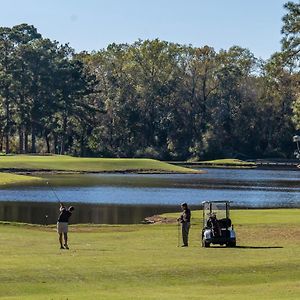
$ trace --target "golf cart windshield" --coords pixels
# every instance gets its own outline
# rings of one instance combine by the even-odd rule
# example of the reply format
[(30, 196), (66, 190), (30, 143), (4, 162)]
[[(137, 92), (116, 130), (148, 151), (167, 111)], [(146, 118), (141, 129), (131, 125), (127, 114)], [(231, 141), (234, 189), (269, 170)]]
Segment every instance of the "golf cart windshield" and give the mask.
[(217, 219), (222, 219), (229, 218), (229, 202), (227, 201), (214, 201), (216, 202), (210, 201), (206, 201), (208, 202), (203, 202), (203, 221), (205, 225), (207, 222), (207, 221), (212, 214), (215, 214)]

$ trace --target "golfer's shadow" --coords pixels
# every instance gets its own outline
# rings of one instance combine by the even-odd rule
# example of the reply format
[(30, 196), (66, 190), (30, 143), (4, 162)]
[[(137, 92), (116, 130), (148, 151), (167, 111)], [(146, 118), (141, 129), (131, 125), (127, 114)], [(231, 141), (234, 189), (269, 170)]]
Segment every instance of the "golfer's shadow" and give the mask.
[(247, 249), (280, 249), (284, 247), (280, 246), (248, 246), (238, 245), (234, 248)]

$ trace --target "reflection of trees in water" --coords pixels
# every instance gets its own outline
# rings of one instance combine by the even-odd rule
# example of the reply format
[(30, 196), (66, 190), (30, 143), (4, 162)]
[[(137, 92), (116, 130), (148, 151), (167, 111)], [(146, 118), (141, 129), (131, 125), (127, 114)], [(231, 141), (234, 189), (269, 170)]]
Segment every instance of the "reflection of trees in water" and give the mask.
[[(146, 217), (165, 212), (178, 211), (178, 206), (161, 206), (129, 205), (102, 205), (82, 204), (74, 203), (75, 210), (70, 220), (70, 223), (84, 223), (107, 224), (128, 224), (139, 223)], [(54, 203), (19, 202), (0, 202), (0, 221), (11, 221), (38, 224), (52, 224), (56, 223), (59, 212), (59, 205)]]

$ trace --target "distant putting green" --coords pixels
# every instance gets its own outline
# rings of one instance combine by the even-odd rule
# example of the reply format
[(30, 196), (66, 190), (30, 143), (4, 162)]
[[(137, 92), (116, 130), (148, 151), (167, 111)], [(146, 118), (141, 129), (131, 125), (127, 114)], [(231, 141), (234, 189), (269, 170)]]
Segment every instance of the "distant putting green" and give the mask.
[(199, 171), (169, 164), (161, 161), (151, 159), (111, 158), (112, 159), (104, 158), (82, 158), (67, 156), (44, 156), (22, 155), (17, 155), (13, 156), (0, 156), (0, 170), (20, 171), (58, 171), (81, 172), (116, 172), (165, 173), (199, 173)]
[(217, 167), (245, 167), (252, 168), (256, 167), (256, 164), (252, 162), (248, 162), (237, 159), (217, 159), (219, 160), (202, 161), (194, 163), (196, 164), (203, 165), (207, 165)]
[(201, 211), (194, 211), (190, 236), (190, 247), (186, 248), (177, 247), (177, 224), (102, 226), (77, 225), (71, 226), (70, 239), (70, 250), (59, 250), (56, 232), (54, 226), (45, 227), (39, 226), (0, 224), (0, 300), (11, 300), (70, 299), (74, 300), (115, 299), (123, 300), (130, 299), (160, 299), (164, 300), (175, 299), (214, 299), (230, 300), (247, 299), (279, 300), (286, 299), (300, 299), (300, 238), (300, 209), (280, 210), (259, 210), (232, 210), (232, 218), (237, 234), (237, 248), (217, 247), (201, 248), (199, 237), (201, 228), (200, 223)]
[(251, 164), (255, 165), (256, 164), (247, 162), (237, 159), (216, 159), (218, 160), (203, 161), (203, 163), (207, 163), (222, 164), (235, 164), (240, 165)]

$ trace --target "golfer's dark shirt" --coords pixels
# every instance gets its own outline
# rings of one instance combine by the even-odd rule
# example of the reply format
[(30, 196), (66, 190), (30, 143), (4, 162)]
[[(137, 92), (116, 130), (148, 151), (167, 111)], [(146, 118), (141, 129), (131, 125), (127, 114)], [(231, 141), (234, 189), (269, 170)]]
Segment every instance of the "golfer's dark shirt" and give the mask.
[(68, 223), (69, 219), (72, 214), (70, 211), (65, 208), (63, 208), (63, 209), (60, 213), (59, 217), (58, 218), (58, 222), (64, 222)]
[(181, 216), (181, 221), (185, 223), (189, 223), (191, 218), (191, 212), (189, 208), (188, 208), (184, 210)]

